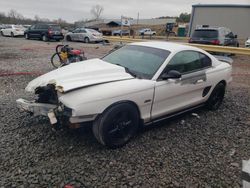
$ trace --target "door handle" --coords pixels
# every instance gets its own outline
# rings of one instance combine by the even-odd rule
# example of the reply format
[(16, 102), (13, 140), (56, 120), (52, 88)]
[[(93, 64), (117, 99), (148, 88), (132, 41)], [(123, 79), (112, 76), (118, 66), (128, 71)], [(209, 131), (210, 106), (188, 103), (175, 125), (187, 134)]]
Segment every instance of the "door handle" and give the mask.
[(196, 81), (195, 84), (199, 84), (204, 82), (204, 80), (200, 79)]

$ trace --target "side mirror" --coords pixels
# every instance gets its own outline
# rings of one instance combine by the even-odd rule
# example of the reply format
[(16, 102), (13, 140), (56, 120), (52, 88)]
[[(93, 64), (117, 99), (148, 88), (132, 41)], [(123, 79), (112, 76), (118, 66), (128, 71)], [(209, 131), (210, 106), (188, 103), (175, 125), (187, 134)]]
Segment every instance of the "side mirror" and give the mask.
[(239, 36), (235, 35), (234, 38), (237, 38)]
[(172, 79), (177, 79), (181, 78), (182, 74), (181, 76), (181, 73), (175, 70), (172, 70), (167, 73), (163, 73), (161, 77), (163, 80)]

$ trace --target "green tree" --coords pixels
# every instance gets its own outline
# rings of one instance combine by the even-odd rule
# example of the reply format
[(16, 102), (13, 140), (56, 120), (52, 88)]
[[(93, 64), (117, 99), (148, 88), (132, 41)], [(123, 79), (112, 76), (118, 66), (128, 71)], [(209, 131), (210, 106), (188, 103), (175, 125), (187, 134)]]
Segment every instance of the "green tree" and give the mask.
[(181, 13), (177, 19), (177, 22), (181, 22), (188, 23), (190, 20), (191, 14), (185, 13)]

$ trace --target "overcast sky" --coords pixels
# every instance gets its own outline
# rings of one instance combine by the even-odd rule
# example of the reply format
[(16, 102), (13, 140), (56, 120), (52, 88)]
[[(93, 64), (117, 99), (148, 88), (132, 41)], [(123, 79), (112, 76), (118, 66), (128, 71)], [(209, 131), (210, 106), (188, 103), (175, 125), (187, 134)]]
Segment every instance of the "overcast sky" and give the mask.
[(83, 19), (90, 19), (91, 17), (90, 10), (92, 6), (98, 4), (104, 7), (104, 11), (102, 15), (103, 18), (112, 18), (110, 19), (118, 18), (122, 15), (130, 17), (136, 18), (139, 11), (140, 18), (151, 18), (163, 16), (177, 16), (182, 12), (186, 12), (190, 13), (192, 4), (197, 4), (199, 3), (204, 4), (208, 3), (213, 4), (220, 4), (224, 3), (231, 4), (250, 4), (250, 0), (212, 0), (208, 1), (202, 0), (188, 0), (190, 1), (183, 0), (66, 0), (0, 0), (0, 12), (4, 12), (7, 13), (10, 9), (14, 9), (20, 13), (24, 16), (30, 18), (34, 18), (35, 14), (42, 18), (46, 18), (53, 19), (61, 18), (68, 21), (68, 22), (72, 22)]

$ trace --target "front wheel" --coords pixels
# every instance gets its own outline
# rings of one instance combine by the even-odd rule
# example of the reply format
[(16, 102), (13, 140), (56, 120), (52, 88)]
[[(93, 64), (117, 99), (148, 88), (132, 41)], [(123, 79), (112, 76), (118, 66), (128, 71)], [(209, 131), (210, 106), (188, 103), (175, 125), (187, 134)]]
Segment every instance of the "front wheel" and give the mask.
[(217, 110), (220, 106), (221, 105), (224, 98), (225, 92), (225, 85), (222, 83), (220, 83), (216, 85), (209, 98), (207, 102), (206, 103), (206, 107), (210, 110)]
[(14, 33), (12, 31), (11, 33), (11, 37), (14, 37)]
[(63, 64), (61, 61), (59, 53), (54, 53), (51, 58), (51, 65), (52, 63), (53, 67), (58, 68), (64, 65)]
[(123, 103), (112, 106), (108, 109), (96, 119), (93, 125), (93, 132), (95, 137), (101, 144), (106, 146), (109, 148), (113, 149), (121, 147), (125, 145), (136, 133), (139, 127), (139, 114), (137, 109), (134, 105), (127, 103)]
[(67, 41), (72, 41), (71, 37), (68, 35), (66, 38)]

